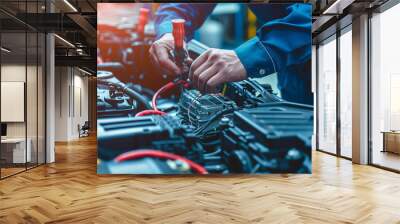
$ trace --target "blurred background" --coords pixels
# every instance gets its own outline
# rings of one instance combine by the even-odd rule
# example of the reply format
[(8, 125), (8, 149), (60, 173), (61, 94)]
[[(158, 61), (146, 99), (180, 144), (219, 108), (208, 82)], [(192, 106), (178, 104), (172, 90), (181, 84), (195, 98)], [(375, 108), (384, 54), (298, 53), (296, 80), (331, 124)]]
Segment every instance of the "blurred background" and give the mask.
[[(224, 3), (222, 4), (218, 4), (211, 14), (203, 24), (195, 33), (194, 38), (204, 44), (212, 48), (233, 49), (239, 46), (246, 41), (256, 35), (258, 25), (256, 16), (248, 8), (246, 4), (238, 3)], [(108, 25), (115, 26), (121, 29), (129, 29), (133, 27), (137, 24), (139, 13), (139, 9), (144, 7), (150, 9), (149, 21), (145, 28), (145, 32), (149, 34), (154, 33), (154, 16), (161, 3), (103, 3), (97, 5), (98, 11), (98, 25)], [(280, 96), (279, 90), (277, 86), (277, 74), (270, 74), (270, 75), (256, 80), (262, 83), (267, 83), (271, 85), (275, 93)]]

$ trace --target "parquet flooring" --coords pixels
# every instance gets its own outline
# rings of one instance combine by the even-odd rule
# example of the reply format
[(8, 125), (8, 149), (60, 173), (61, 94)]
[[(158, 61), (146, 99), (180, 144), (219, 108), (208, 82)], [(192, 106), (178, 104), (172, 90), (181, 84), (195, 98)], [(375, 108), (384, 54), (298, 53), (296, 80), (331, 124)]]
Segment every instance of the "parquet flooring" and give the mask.
[(1, 173), (2, 177), (6, 177), (17, 173), (20, 172), (24, 171), (25, 169), (25, 167), (21, 168), (3, 168), (5, 167), (1, 168)]
[(368, 166), (352, 165), (351, 162), (318, 152), (313, 152), (313, 175), (279, 175), (216, 177), (182, 177), (109, 176), (96, 176), (96, 139), (91, 137), (79, 141), (56, 145), (56, 163), (40, 167), (0, 181), (0, 223), (152, 223), (324, 223), (400, 223), (400, 175)]

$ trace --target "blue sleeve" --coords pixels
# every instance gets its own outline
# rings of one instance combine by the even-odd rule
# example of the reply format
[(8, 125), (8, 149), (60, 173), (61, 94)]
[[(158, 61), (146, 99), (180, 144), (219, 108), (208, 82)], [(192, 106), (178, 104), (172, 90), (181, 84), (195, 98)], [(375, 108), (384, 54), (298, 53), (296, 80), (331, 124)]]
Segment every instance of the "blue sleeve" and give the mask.
[(292, 65), (304, 63), (311, 58), (311, 31), (312, 21), (311, 12), (312, 8), (310, 4), (292, 4), (287, 6), (278, 5), (273, 7), (285, 7), (284, 12), (284, 16), (278, 19), (273, 19), (264, 23), (258, 30), (256, 36), (235, 49), (235, 51), (245, 68), (249, 77), (260, 77), (280, 71)]
[(155, 28), (158, 40), (163, 34), (172, 32), (172, 27), (171, 20), (179, 18), (186, 20), (185, 26), (186, 38), (188, 40), (193, 39), (194, 31), (199, 28), (211, 13), (217, 4), (213, 3), (161, 3), (159, 8), (156, 13), (155, 24)]

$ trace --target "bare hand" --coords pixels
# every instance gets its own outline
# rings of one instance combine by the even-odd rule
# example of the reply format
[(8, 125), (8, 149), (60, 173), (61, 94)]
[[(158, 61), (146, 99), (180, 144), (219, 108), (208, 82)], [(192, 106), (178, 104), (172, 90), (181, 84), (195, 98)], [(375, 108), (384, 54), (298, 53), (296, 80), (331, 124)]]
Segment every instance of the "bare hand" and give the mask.
[(174, 62), (170, 57), (170, 53), (169, 52), (174, 49), (174, 39), (171, 33), (166, 33), (159, 39), (153, 43), (150, 49), (150, 54), (152, 59), (155, 64), (155, 66), (157, 66), (163, 69), (167, 74), (167, 75), (171, 75), (175, 76), (176, 75), (181, 74), (181, 70)]
[(189, 78), (192, 82), (192, 86), (196, 88), (202, 92), (216, 93), (220, 85), (227, 82), (234, 82), (243, 80), (247, 78), (247, 73), (243, 65), (234, 51), (233, 50), (213, 49), (213, 48), (208, 50), (201, 55), (195, 60), (193, 62), (190, 69)]

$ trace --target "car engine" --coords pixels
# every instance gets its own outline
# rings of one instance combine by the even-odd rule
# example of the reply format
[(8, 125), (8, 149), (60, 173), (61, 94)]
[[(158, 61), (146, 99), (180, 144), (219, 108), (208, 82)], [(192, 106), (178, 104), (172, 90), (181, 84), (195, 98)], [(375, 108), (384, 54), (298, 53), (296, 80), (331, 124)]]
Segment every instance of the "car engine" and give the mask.
[[(136, 35), (123, 35), (131, 41), (122, 41), (118, 38), (113, 38), (111, 33), (119, 33), (115, 32), (104, 32), (105, 37), (98, 39), (107, 41), (99, 51), (101, 56), (103, 51), (109, 60), (98, 63), (97, 81), (98, 79), (97, 99), (98, 121), (97, 127), (98, 141), (98, 174), (215, 174), (248, 173), (254, 174), (265, 173), (311, 173), (311, 138), (313, 130), (313, 107), (285, 101), (273, 93), (271, 86), (251, 79), (238, 82), (225, 84), (217, 94), (204, 94), (190, 87), (190, 83), (175, 80), (171, 82), (156, 68), (149, 63), (148, 48), (154, 35), (145, 36), (140, 40), (135, 40)], [(193, 39), (187, 44), (188, 54), (194, 59), (208, 48)], [(160, 95), (158, 91), (166, 86), (170, 86)], [(124, 60), (124, 55), (130, 55), (131, 60)]]

